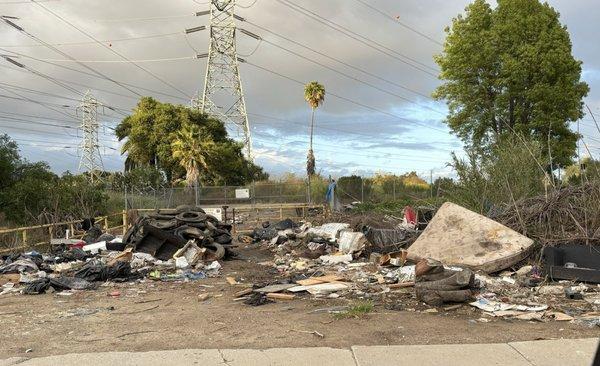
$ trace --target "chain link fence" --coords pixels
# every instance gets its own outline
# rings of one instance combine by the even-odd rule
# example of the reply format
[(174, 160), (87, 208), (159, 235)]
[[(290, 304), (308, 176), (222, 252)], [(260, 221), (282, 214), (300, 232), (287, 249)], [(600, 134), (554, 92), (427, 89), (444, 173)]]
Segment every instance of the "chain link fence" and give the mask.
[(226, 186), (206, 187), (143, 189), (129, 189), (123, 192), (111, 191), (111, 195), (115, 200), (121, 195), (123, 204), (128, 209), (142, 209), (171, 208), (183, 205), (215, 206), (230, 205), (242, 205), (293, 204), (307, 203), (307, 188), (305, 184), (275, 183), (257, 183), (244, 186)]
[[(121, 202), (119, 209), (143, 209), (172, 208), (181, 205), (220, 206), (247, 206), (289, 204), (305, 204), (309, 202), (307, 194), (307, 186), (305, 182), (261, 182), (242, 186), (218, 186), (179, 188), (146, 188), (142, 189), (130, 188), (123, 192), (111, 191), (113, 201)], [(434, 186), (423, 182), (419, 185), (407, 185), (400, 178), (392, 177), (384, 180), (357, 176), (343, 177), (337, 181), (336, 192), (336, 198), (342, 204), (349, 204), (354, 202), (371, 203), (376, 203), (426, 199), (434, 195)], [(329, 181), (322, 179), (312, 181), (312, 198), (310, 202), (314, 204), (324, 204)]]

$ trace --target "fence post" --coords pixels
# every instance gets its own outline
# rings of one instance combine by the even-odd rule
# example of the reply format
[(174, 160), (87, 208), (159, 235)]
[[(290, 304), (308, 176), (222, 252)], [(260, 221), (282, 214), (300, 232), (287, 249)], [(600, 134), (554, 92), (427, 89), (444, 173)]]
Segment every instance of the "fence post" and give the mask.
[(104, 230), (107, 231), (109, 227), (108, 220), (108, 216), (105, 216), (103, 222), (104, 220)]
[(25, 228), (22, 232), (22, 239), (23, 245), (26, 245), (27, 243), (27, 231)]
[(54, 228), (53, 226), (49, 226), (48, 229), (50, 241), (52, 241), (53, 237), (53, 230), (54, 232), (53, 228)]
[(280, 203), (284, 203), (283, 192), (283, 184), (281, 183), (279, 183), (279, 201)]
[(396, 198), (396, 177), (394, 174), (393, 185), (393, 199), (395, 202)]
[(361, 203), (364, 203), (364, 179), (361, 175)]
[(195, 198), (195, 205), (198, 206), (199, 206), (199, 198), (198, 193), (199, 189), (198, 186), (198, 182), (196, 181), (194, 186)]
[(224, 186), (224, 199), (226, 205), (227, 203), (227, 186)]
[(124, 236), (128, 228), (127, 210), (123, 210), (122, 213), (122, 223), (123, 225), (122, 232)]

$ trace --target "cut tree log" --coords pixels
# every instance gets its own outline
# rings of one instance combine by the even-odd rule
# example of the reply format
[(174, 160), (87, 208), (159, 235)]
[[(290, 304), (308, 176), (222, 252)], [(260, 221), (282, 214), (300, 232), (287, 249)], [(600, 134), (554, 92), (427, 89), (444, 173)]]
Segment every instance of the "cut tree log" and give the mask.
[(434, 306), (440, 306), (447, 302), (464, 302), (471, 301), (473, 297), (471, 290), (440, 291), (437, 290), (421, 289), (416, 288), (417, 299), (429, 305)]

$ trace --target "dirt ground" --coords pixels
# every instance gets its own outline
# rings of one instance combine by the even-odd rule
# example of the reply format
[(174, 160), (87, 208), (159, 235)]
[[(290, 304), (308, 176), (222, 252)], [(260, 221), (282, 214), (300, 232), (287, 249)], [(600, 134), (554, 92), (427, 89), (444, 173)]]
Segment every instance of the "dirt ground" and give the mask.
[[(148, 281), (105, 285), (94, 291), (82, 291), (69, 296), (50, 294), (32, 296), (13, 294), (0, 296), (0, 359), (16, 356), (37, 357), (70, 353), (112, 351), (140, 351), (203, 348), (243, 348), (312, 347), (323, 346), (340, 348), (357, 345), (487, 343), (564, 338), (579, 338), (598, 337), (600, 333), (597, 328), (591, 328), (566, 322), (531, 322), (490, 318), (485, 322), (481, 321), (482, 312), (467, 305), (450, 310), (437, 309), (437, 313), (424, 312), (411, 302), (411, 289), (403, 289), (397, 298), (395, 306), (384, 306), (376, 300), (374, 311), (360, 318), (337, 319), (322, 309), (350, 304), (352, 300), (342, 299), (313, 299), (309, 295), (290, 301), (280, 301), (256, 307), (249, 306), (234, 300), (234, 293), (253, 283), (273, 282), (279, 276), (273, 267), (257, 264), (271, 258), (270, 253), (264, 250), (247, 249), (241, 250), (237, 259), (223, 262), (223, 277), (184, 283), (169, 283)], [(240, 285), (229, 285), (225, 279), (226, 275), (239, 279)], [(202, 302), (198, 296), (209, 292), (210, 298)], [(112, 297), (107, 294), (119, 290), (120, 296)], [(314, 331), (321, 333), (323, 337), (310, 333)]]

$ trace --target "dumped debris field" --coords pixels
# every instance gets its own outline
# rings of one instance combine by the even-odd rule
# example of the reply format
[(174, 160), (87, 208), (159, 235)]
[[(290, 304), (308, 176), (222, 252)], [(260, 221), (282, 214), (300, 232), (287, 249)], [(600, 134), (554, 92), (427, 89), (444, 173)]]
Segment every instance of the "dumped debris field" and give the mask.
[[(375, 301), (373, 311), (357, 318), (340, 318), (323, 310), (352, 305), (354, 300), (350, 298), (320, 299), (307, 296), (288, 301), (278, 301), (254, 308), (235, 300), (235, 293), (254, 283), (270, 283), (281, 278), (272, 267), (262, 264), (273, 259), (271, 251), (259, 245), (252, 244), (239, 250), (237, 259), (223, 262), (222, 277), (186, 282), (165, 282), (145, 280), (127, 283), (109, 283), (100, 287), (95, 291), (77, 291), (68, 296), (52, 293), (36, 296), (22, 296), (17, 293), (0, 296), (0, 354), (6, 357), (25, 355), (28, 350), (27, 357), (94, 351), (141, 351), (198, 348), (254, 348), (315, 346), (346, 347), (354, 345), (477, 343), (489, 343), (557, 338), (581, 338), (598, 336), (598, 330), (567, 322), (531, 322), (490, 317), (483, 323), (481, 311), (467, 304), (451, 307), (447, 310), (440, 306), (433, 314), (430, 307), (419, 305), (412, 294), (412, 288), (403, 295), (402, 310), (387, 309), (380, 301)], [(230, 286), (225, 277), (235, 277), (240, 284)]]

